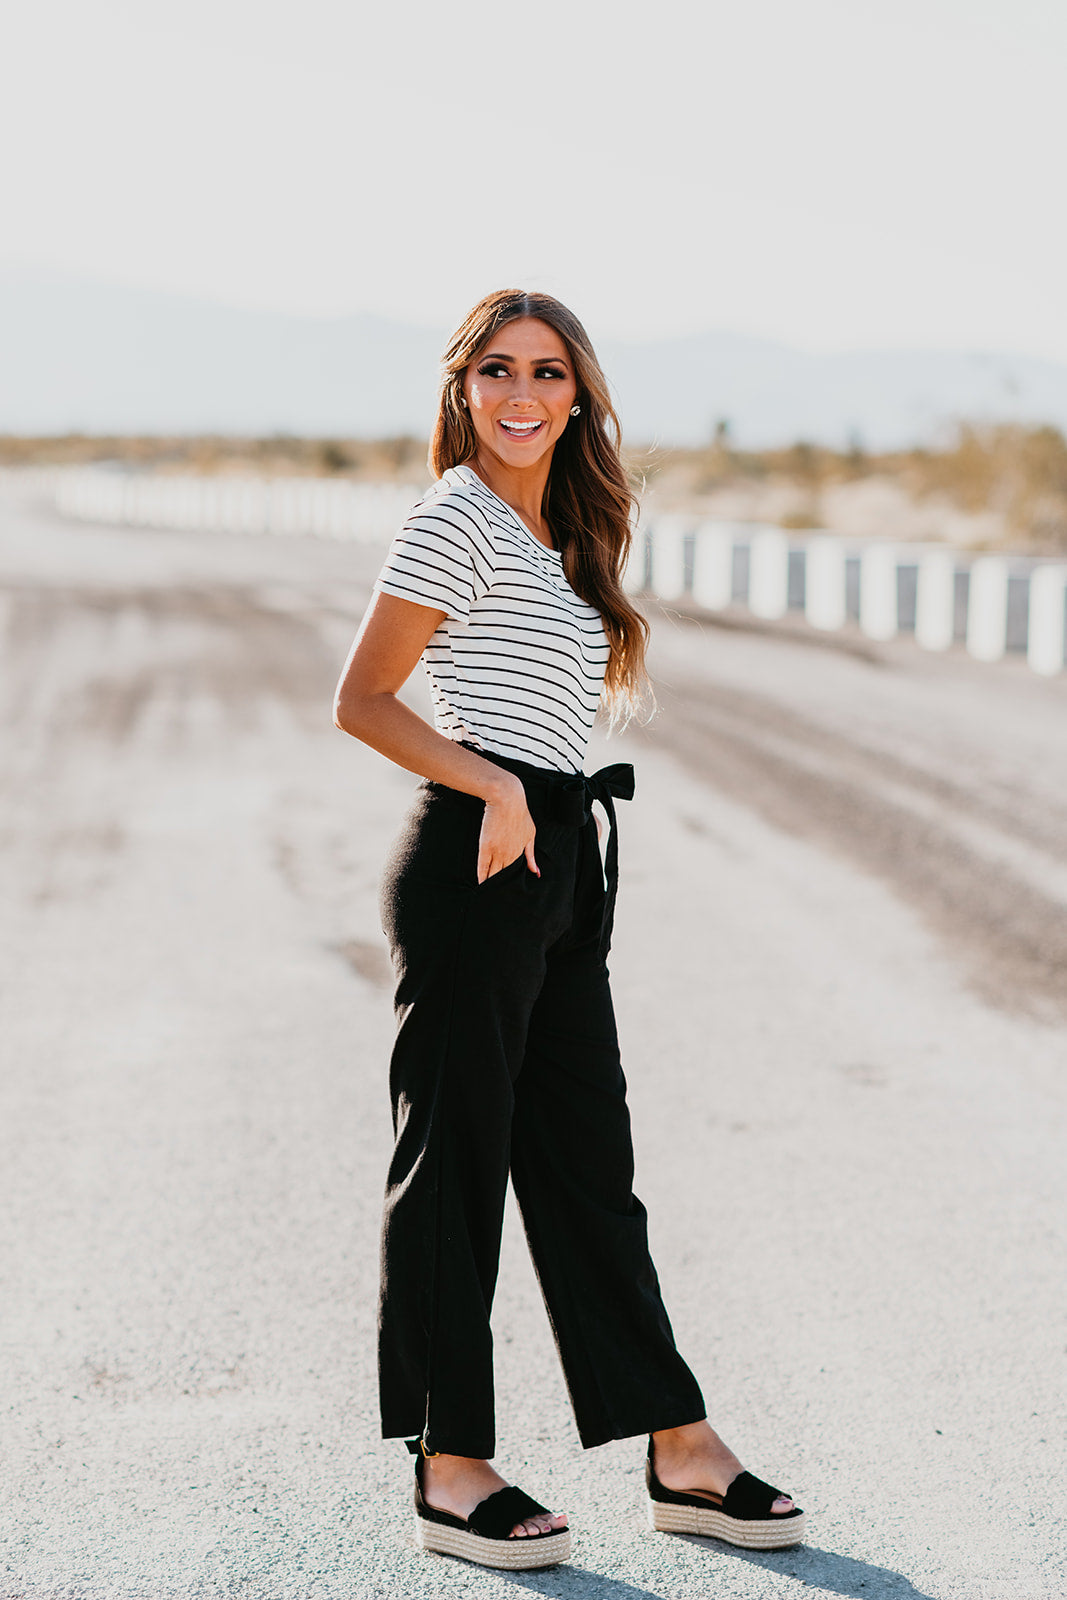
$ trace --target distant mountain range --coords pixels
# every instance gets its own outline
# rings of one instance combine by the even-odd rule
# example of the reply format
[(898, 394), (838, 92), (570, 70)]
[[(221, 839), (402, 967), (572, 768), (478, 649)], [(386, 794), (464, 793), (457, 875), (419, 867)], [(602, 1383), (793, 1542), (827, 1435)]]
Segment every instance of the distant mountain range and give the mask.
[[(55, 276), (0, 272), (0, 431), (11, 433), (91, 432), (294, 434), (378, 437), (406, 433), (425, 436), (433, 413), (437, 359), (447, 331), (416, 327), (365, 314), (328, 320), (235, 309), (191, 298)], [(842, 448), (855, 441), (872, 450), (929, 441), (955, 419), (1051, 422), (1067, 432), (1067, 366), (1011, 354), (887, 351), (817, 354), (727, 332), (644, 342), (600, 341), (599, 353), (615, 389), (628, 439), (691, 446), (708, 441), (719, 418), (728, 420), (733, 441), (741, 447), (768, 447), (805, 439)]]

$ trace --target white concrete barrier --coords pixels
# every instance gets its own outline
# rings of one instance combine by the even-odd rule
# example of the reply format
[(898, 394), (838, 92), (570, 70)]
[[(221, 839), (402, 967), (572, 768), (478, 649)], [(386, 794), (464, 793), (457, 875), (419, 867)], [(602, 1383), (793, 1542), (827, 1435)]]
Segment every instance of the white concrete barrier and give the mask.
[(940, 651), (950, 649), (954, 636), (955, 600), (955, 558), (950, 552), (939, 550), (927, 550), (919, 555), (917, 582), (915, 633), (916, 640), (924, 649)]
[(966, 644), (968, 652), (977, 659), (989, 662), (998, 660), (1005, 654), (1007, 631), (1008, 564), (1003, 557), (987, 556), (974, 561), (970, 570), (967, 616)]
[(644, 533), (637, 535), (632, 542), (628, 556), (621, 573), (621, 584), (624, 592), (631, 596), (641, 593), (644, 588)]
[(54, 499), (58, 486), (58, 480), (70, 470), (52, 465), (43, 467), (19, 466), (0, 467), (0, 496), (25, 503), (40, 499)]
[(127, 480), (124, 486), (122, 510), (122, 521), (128, 523), (136, 523), (140, 520), (141, 510), (141, 497), (142, 487), (139, 480), (132, 478)]
[(267, 510), (267, 486), (261, 480), (249, 479), (243, 483), (240, 497), (241, 507), (240, 518), (237, 528), (237, 532), (250, 533), (257, 531), (265, 525)]
[(635, 505), (631, 518), (631, 543), (627, 558), (621, 574), (622, 587), (627, 594), (634, 595), (642, 593), (646, 586), (646, 560), (649, 537), (647, 528), (640, 523), (639, 510)]
[(347, 483), (340, 482), (333, 485), (328, 517), (329, 536), (336, 539), (345, 539), (353, 525), (354, 517), (354, 497), (352, 491), (353, 486)]
[(749, 610), (763, 619), (774, 619), (784, 615), (788, 607), (788, 569), (789, 547), (786, 535), (778, 528), (762, 528), (752, 534), (750, 544), (749, 588), (748, 599)]
[(682, 598), (686, 591), (685, 572), (685, 538), (690, 525), (684, 517), (665, 515), (657, 518), (652, 528), (651, 543), (651, 587), (660, 599), (668, 601)]
[(301, 478), (275, 479), (127, 473), (105, 468), (57, 469), (51, 488), (54, 503), (63, 514), (78, 518), (152, 528), (334, 538), (387, 542), (421, 494), (418, 486)]
[(805, 614), (809, 623), (816, 628), (828, 631), (843, 628), (847, 619), (846, 574), (847, 550), (841, 539), (831, 535), (810, 538), (805, 547)]
[(715, 522), (705, 522), (698, 527), (695, 534), (692, 591), (694, 602), (709, 610), (720, 610), (730, 605), (732, 598), (733, 576), (733, 536), (730, 526)]
[[(6, 493), (48, 493), (60, 512), (79, 519), (144, 527), (333, 538), (387, 543), (421, 493), (417, 486), (361, 483), (345, 479), (206, 477), (129, 472), (99, 468), (50, 468), (47, 473), (0, 472), (0, 488)], [(781, 528), (706, 520), (695, 527), (682, 515), (663, 515), (654, 523), (649, 537), (652, 591), (665, 600), (679, 600), (687, 592), (686, 540), (693, 529), (692, 598), (706, 610), (721, 610), (732, 603), (734, 544), (749, 544), (748, 609), (763, 619), (781, 618), (788, 609), (790, 542)], [(873, 543), (861, 548), (858, 621), (869, 638), (888, 640), (899, 632), (897, 591), (899, 567), (917, 562), (915, 638), (927, 650), (947, 650), (955, 640), (955, 555), (951, 550)], [(1067, 563), (1038, 563), (1030, 569), (1026, 647), (1028, 664), (1037, 672), (1049, 676), (1064, 671), (1067, 646)], [(966, 647), (976, 659), (992, 662), (1006, 654), (1010, 567), (1006, 557), (993, 555), (977, 558), (970, 567)], [(814, 627), (830, 631), (846, 626), (847, 545), (835, 536), (821, 535), (804, 543), (806, 616)], [(645, 581), (645, 532), (638, 530), (622, 583), (629, 593), (641, 592)]]
[(1029, 593), (1027, 659), (1032, 670), (1044, 675), (1053, 675), (1063, 670), (1065, 663), (1065, 614), (1067, 610), (1067, 565), (1044, 565), (1033, 569), (1030, 574)]
[(862, 631), (870, 638), (885, 641), (894, 638), (898, 631), (898, 573), (899, 553), (893, 545), (877, 543), (868, 545), (863, 549), (860, 558), (859, 620)]

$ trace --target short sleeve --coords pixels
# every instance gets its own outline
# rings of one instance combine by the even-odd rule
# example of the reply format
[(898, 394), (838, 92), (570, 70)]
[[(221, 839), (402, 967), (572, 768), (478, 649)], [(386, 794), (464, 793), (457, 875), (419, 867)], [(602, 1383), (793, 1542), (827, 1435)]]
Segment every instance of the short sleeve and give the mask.
[(466, 623), (472, 603), (483, 596), (491, 586), (494, 569), (494, 549), (489, 523), (480, 509), (455, 488), (446, 488), (443, 493), (433, 492), (415, 506), (394, 539), (374, 590), (444, 611), (449, 618)]

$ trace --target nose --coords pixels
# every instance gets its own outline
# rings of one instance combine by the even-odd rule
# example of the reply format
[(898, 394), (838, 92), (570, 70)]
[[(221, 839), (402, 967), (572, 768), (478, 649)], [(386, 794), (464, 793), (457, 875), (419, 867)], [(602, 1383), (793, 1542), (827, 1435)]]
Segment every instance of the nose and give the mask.
[(531, 390), (531, 384), (529, 378), (521, 374), (516, 377), (512, 392), (509, 398), (509, 403), (517, 409), (528, 409), (535, 405), (536, 399)]

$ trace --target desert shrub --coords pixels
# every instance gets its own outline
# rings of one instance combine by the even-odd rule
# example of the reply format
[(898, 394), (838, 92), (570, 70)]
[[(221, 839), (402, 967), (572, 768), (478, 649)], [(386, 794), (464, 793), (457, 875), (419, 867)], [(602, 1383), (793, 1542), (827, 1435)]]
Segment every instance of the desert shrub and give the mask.
[(903, 475), (909, 488), (919, 496), (941, 494), (968, 511), (994, 510), (1002, 513), (1016, 539), (1038, 549), (1067, 549), (1067, 441), (1059, 430), (1049, 425), (1028, 426), (1020, 424), (981, 425), (961, 424), (951, 445), (940, 451), (911, 451), (903, 462)]

